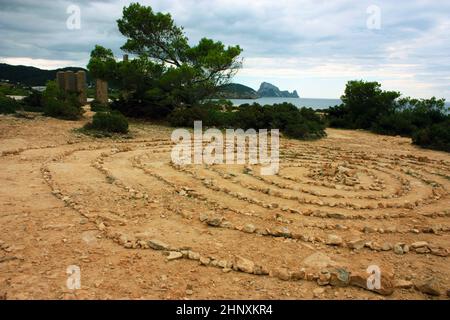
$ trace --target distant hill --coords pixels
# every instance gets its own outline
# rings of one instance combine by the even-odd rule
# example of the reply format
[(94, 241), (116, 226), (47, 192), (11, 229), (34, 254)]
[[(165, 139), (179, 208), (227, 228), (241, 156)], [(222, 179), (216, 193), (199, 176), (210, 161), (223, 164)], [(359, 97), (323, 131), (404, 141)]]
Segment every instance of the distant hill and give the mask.
[[(87, 70), (82, 68), (74, 67), (70, 67), (53, 70), (45, 70), (34, 67), (26, 66), (17, 66), (1, 63), (0, 64), (0, 80), (7, 80), (13, 83), (19, 83), (26, 86), (45, 86), (48, 80), (56, 80), (56, 73), (59, 71), (72, 71), (76, 72), (82, 70), (87, 72)], [(89, 73), (87, 73), (87, 78), (88, 84), (91, 80)]]
[(259, 98), (257, 92), (253, 89), (247, 86), (241, 84), (231, 83), (232, 84), (228, 84), (221, 87), (219, 92), (216, 96), (218, 97), (216, 98), (233, 99), (255, 99)]
[(277, 87), (269, 83), (265, 82), (263, 82), (260, 87), (260, 88), (257, 93), (259, 97), (272, 97), (293, 98), (299, 98), (299, 96), (296, 90), (295, 90), (291, 93), (288, 91), (282, 91)]
[(241, 84), (233, 83), (223, 86), (218, 94), (216, 94), (215, 98), (232, 99), (256, 99), (264, 97), (270, 97), (293, 98), (300, 98), (296, 90), (291, 93), (288, 91), (282, 91), (277, 87), (264, 81), (261, 85), (259, 90), (257, 91), (247, 86)]

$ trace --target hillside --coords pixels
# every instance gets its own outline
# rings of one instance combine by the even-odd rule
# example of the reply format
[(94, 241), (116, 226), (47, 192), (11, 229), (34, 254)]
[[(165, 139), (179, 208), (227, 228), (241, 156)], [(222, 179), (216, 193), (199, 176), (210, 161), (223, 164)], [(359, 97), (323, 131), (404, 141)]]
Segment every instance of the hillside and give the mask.
[(233, 83), (223, 86), (218, 94), (216, 94), (216, 98), (233, 99), (256, 99), (264, 97), (269, 97), (292, 98), (300, 98), (296, 90), (291, 93), (288, 91), (282, 91), (277, 87), (264, 81), (261, 85), (259, 90), (257, 91), (247, 86), (241, 84)]
[(234, 99), (256, 99), (259, 97), (258, 96), (257, 92), (253, 89), (247, 86), (240, 84), (233, 83), (222, 86), (221, 91), (217, 94), (217, 98)]
[(299, 96), (296, 90), (295, 90), (291, 93), (288, 91), (282, 91), (277, 87), (269, 83), (263, 82), (260, 87), (258, 91), (258, 96), (261, 97), (271, 97), (292, 98), (299, 98)]
[[(53, 70), (45, 70), (34, 67), (26, 66), (15, 66), (7, 64), (0, 63), (0, 80), (8, 80), (14, 83), (20, 83), (26, 86), (44, 86), (48, 80), (55, 80), (57, 71), (66, 71), (70, 70), (75, 72), (81, 70), (87, 71), (83, 68), (73, 67), (64, 68)], [(87, 74), (87, 81), (90, 82), (91, 80), (89, 74)]]

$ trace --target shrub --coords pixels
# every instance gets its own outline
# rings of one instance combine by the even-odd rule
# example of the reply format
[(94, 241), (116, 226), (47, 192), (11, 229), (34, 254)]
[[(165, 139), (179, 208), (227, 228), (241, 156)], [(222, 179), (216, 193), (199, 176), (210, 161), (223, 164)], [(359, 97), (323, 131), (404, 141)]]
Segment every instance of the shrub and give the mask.
[(76, 120), (80, 118), (83, 113), (82, 105), (79, 102), (77, 93), (66, 93), (60, 90), (59, 89), (55, 81), (49, 81), (45, 90), (42, 97), (43, 103), (44, 114), (48, 116), (66, 120)]
[(127, 133), (129, 125), (127, 120), (125, 116), (123, 116), (120, 112), (116, 111), (110, 112), (99, 112), (94, 115), (92, 123), (90, 123), (85, 126), (86, 129), (95, 130), (112, 133)]
[(90, 107), (91, 111), (96, 112), (105, 112), (110, 111), (110, 108), (108, 104), (104, 104), (98, 101), (98, 100), (94, 100), (90, 102)]
[(0, 114), (11, 114), (16, 112), (16, 110), (20, 108), (20, 106), (19, 102), (2, 94), (0, 94)]
[(413, 134), (413, 143), (418, 145), (424, 147), (450, 152), (450, 117), (447, 120), (437, 124), (434, 124), (429, 127), (415, 131)]
[(29, 96), (25, 97), (22, 101), (23, 107), (25, 111), (36, 112), (43, 112), (44, 110), (44, 106), (43, 95), (41, 92), (33, 90), (30, 94)]
[(195, 120), (201, 120), (205, 126), (213, 126), (221, 128), (240, 128), (245, 130), (250, 129), (278, 129), (283, 133), (290, 137), (298, 139), (315, 139), (325, 136), (325, 123), (321, 118), (314, 110), (305, 108), (300, 109), (293, 105), (288, 103), (278, 104), (271, 106), (262, 106), (256, 103), (251, 105), (245, 104), (234, 110), (228, 106), (220, 105), (214, 102), (210, 102), (189, 108), (179, 108), (173, 111), (169, 117), (169, 121), (172, 126), (183, 126), (192, 127)]
[(195, 106), (190, 108), (177, 108), (169, 115), (168, 119), (170, 124), (175, 127), (191, 127), (194, 125), (194, 121), (201, 121), (205, 123), (203, 124), (211, 126), (211, 121), (208, 121), (208, 110), (199, 106)]
[(128, 117), (138, 118), (153, 119), (159, 120), (164, 119), (174, 110), (172, 101), (163, 98), (165, 96), (159, 96), (155, 89), (154, 92), (147, 92), (140, 96), (136, 94), (131, 95), (126, 98), (122, 96), (112, 102), (110, 106), (112, 110), (116, 110)]

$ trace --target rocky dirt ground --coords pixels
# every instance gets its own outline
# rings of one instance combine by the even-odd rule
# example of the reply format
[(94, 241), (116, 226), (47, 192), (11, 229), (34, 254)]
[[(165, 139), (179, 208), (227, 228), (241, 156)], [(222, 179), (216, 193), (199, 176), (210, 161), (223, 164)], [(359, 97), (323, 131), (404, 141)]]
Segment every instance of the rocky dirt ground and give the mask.
[[(0, 299), (448, 299), (450, 286), (449, 271), (450, 223), (450, 154), (415, 148), (407, 138), (380, 136), (365, 132), (328, 129), (328, 137), (320, 141), (306, 142), (281, 139), (281, 171), (276, 176), (261, 176), (259, 166), (199, 166), (177, 167), (170, 163), (171, 128), (138, 123), (132, 124), (132, 139), (97, 139), (72, 131), (87, 121), (71, 122), (41, 117), (23, 118), (0, 116)], [(79, 266), (81, 271), (81, 290), (67, 289), (67, 268), (72, 265)], [(369, 266), (378, 266), (381, 273), (381, 286), (369, 291), (366, 271)]]

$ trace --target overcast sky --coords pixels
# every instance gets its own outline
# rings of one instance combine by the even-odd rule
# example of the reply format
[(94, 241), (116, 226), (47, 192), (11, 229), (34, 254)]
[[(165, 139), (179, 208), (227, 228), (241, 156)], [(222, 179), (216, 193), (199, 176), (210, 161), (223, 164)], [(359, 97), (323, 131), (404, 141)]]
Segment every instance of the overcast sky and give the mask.
[[(402, 0), (383, 0), (377, 1), (355, 0), (246, 0), (141, 0), (141, 4), (151, 5), (155, 11), (170, 12), (178, 25), (184, 26), (187, 35), (193, 44), (205, 36), (231, 45), (238, 44), (243, 48), (244, 67), (234, 80), (257, 89), (262, 81), (269, 81), (282, 89), (297, 90), (302, 97), (337, 98), (342, 94), (347, 81), (354, 79), (376, 80), (381, 82), (384, 89), (398, 90), (406, 95), (425, 98), (433, 95), (450, 99), (450, 1)], [(131, 1), (111, 0), (96, 1), (78, 0), (69, 1), (61, 0), (38, 1), (34, 0), (0, 0), (0, 62), (28, 65), (49, 69), (66, 66), (86, 66), (90, 52), (96, 43), (112, 49), (119, 58), (122, 54), (120, 47), (126, 42), (117, 29), (116, 20), (121, 17), (122, 8)], [(71, 4), (80, 7), (81, 29), (68, 29), (66, 22), (70, 15), (66, 12)], [(381, 15), (378, 21), (377, 7)]]

